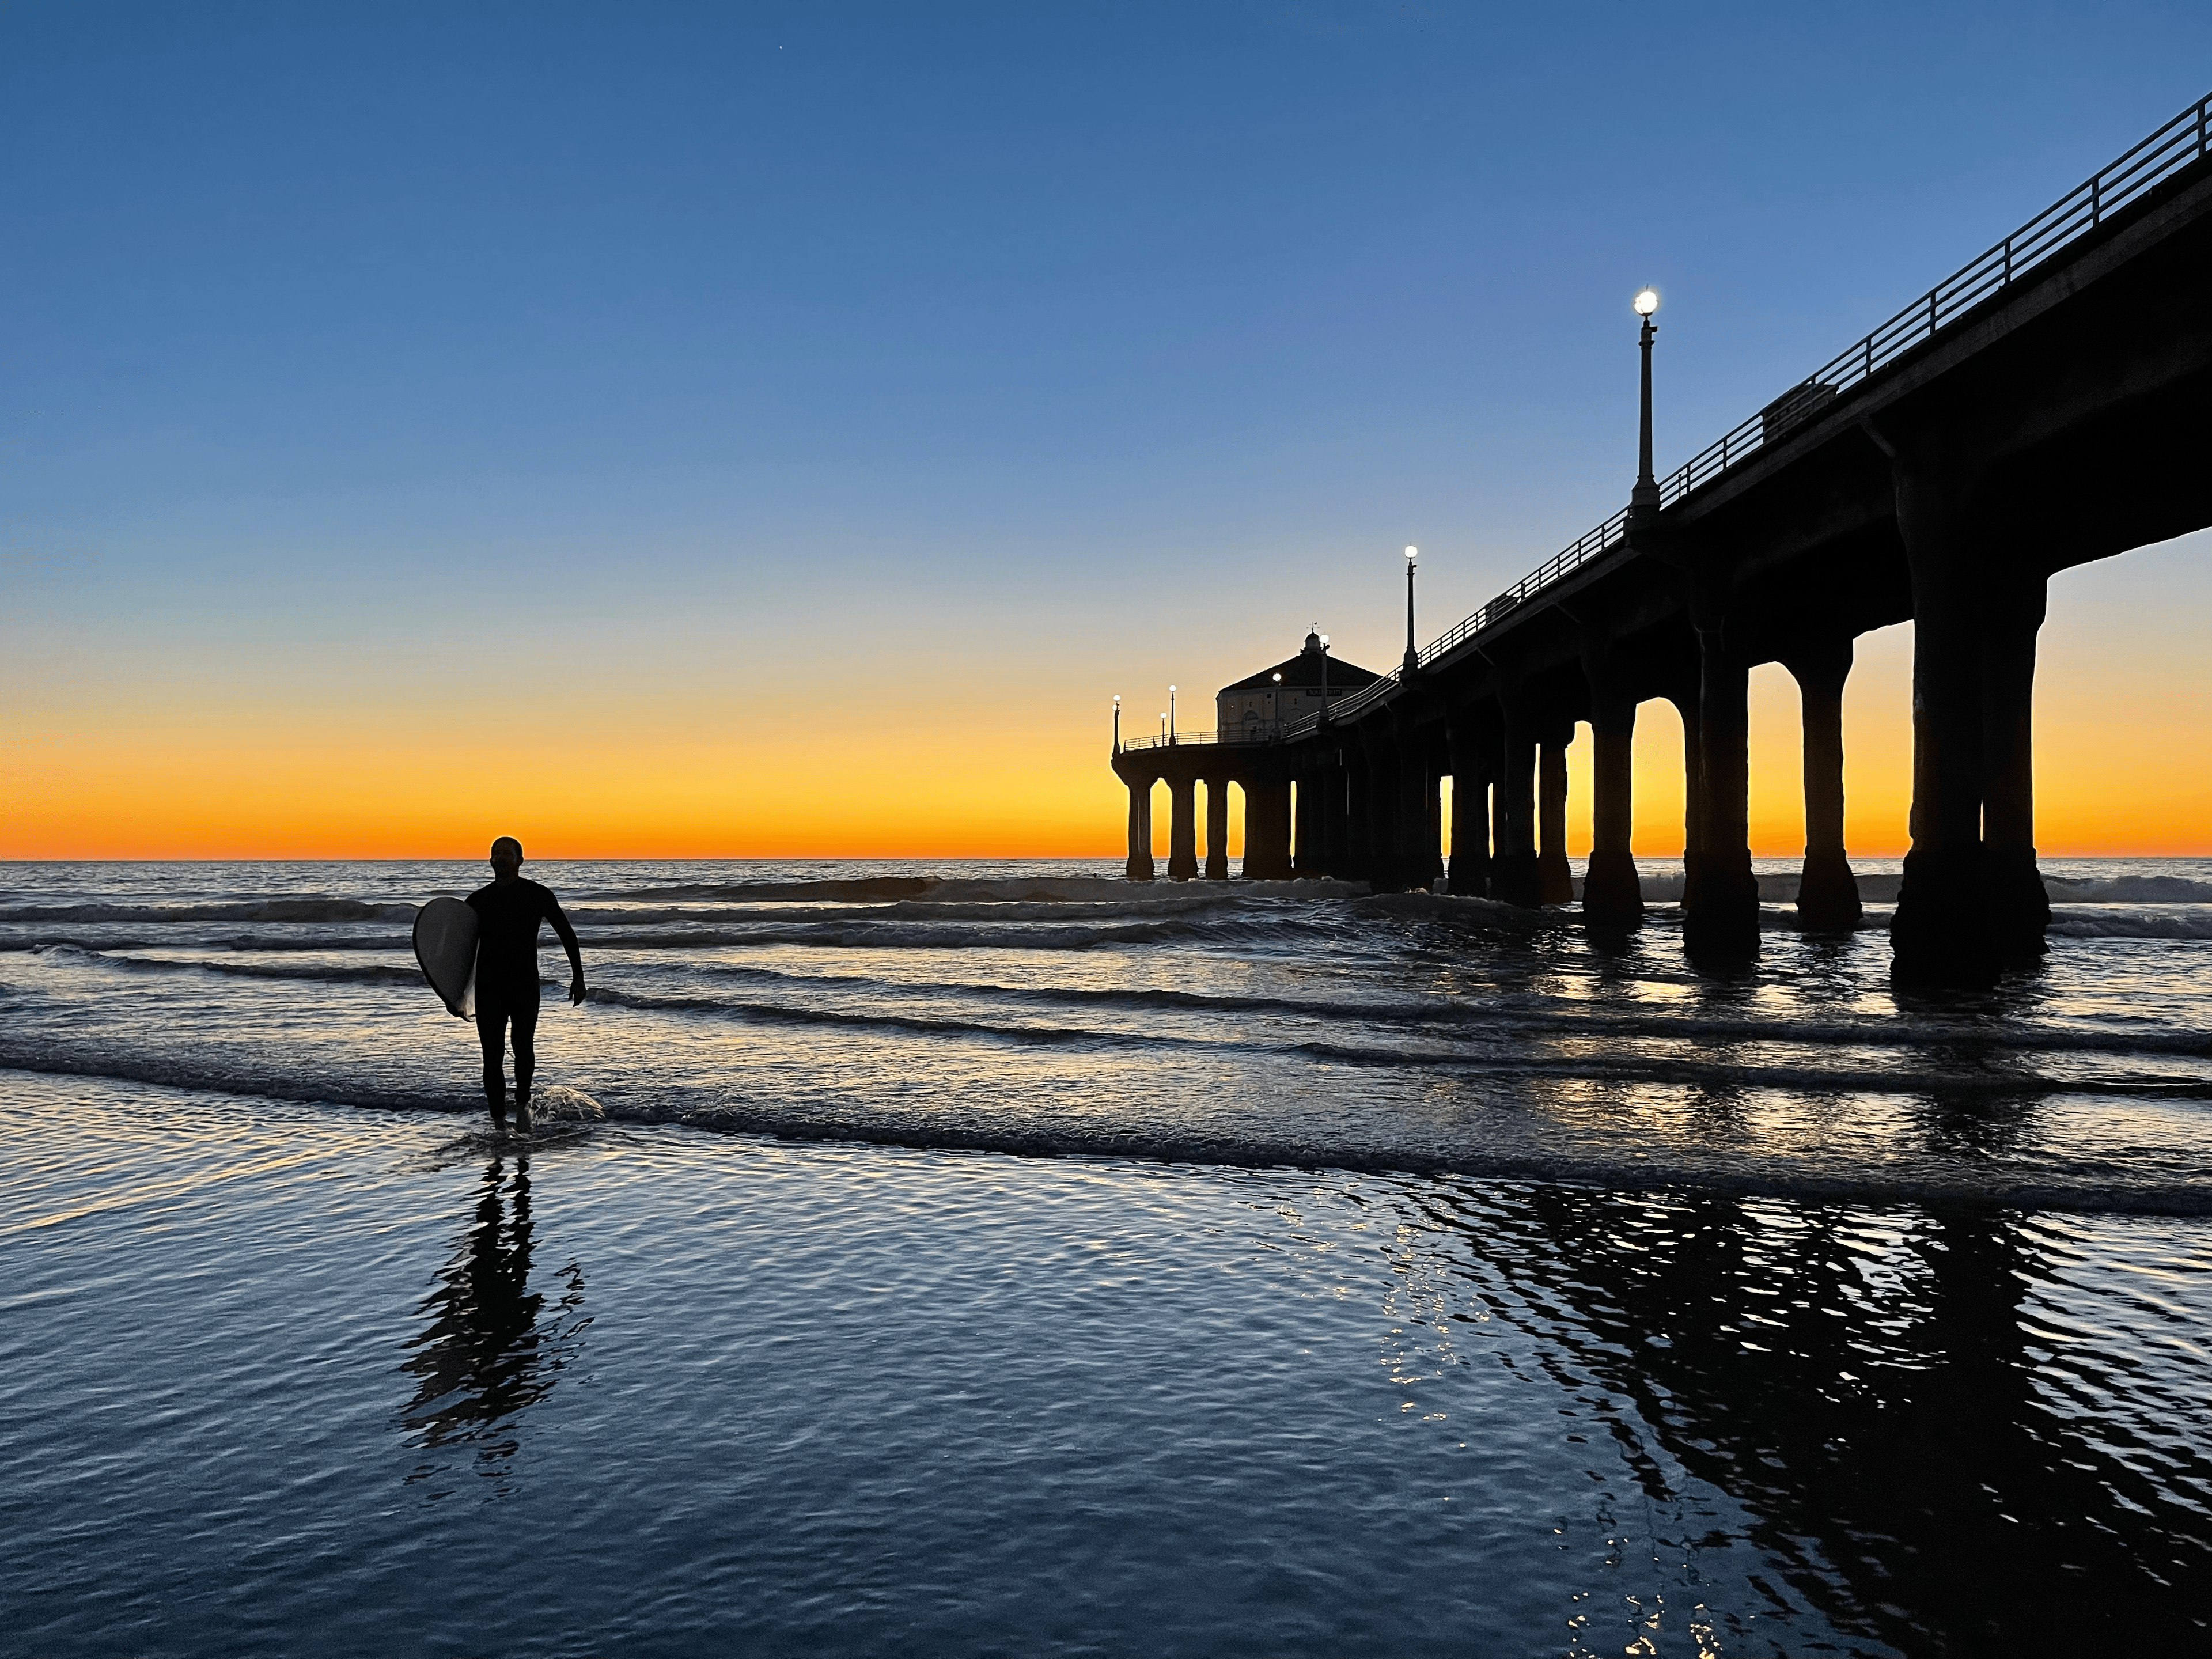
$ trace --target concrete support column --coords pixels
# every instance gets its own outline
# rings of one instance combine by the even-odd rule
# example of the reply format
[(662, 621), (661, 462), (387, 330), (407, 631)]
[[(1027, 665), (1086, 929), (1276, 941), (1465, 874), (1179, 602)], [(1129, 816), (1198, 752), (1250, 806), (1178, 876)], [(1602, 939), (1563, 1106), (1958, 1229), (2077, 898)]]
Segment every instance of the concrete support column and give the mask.
[(1564, 904), (1573, 902), (1573, 883), (1566, 845), (1566, 821), (1568, 798), (1567, 751), (1574, 734), (1574, 723), (1561, 718), (1547, 721), (1540, 744), (1538, 770), (1538, 891), (1541, 902)]
[(1204, 877), (1209, 880), (1227, 880), (1229, 876), (1228, 853), (1229, 781), (1226, 777), (1216, 776), (1206, 779), (1207, 795)]
[(1717, 605), (1708, 604), (1692, 609), (1700, 645), (1698, 823), (1700, 848), (1686, 855), (1685, 945), (1692, 955), (1713, 959), (1741, 960), (1755, 955), (1759, 947), (1759, 895), (1748, 848), (1748, 665), (1731, 647)]
[(1364, 794), (1365, 860), (1364, 877), (1377, 892), (1402, 890), (1404, 884), (1401, 871), (1396, 826), (1399, 789), (1398, 778), (1399, 756), (1380, 720), (1371, 719), (1361, 727), (1361, 740), (1367, 761), (1367, 785)]
[(1982, 672), (1984, 781), (1983, 807), (1985, 922), (2000, 966), (2033, 966), (2047, 950), (2045, 933), (2051, 919), (2048, 897), (2040, 877), (2033, 840), (2033, 696), (2037, 634), (2046, 611), (2047, 578), (2036, 574), (1992, 579), (1986, 584)]
[(1503, 732), (1496, 805), (1495, 840), (1491, 876), (1492, 897), (1532, 908), (1541, 902), (1535, 836), (1535, 805), (1534, 782), (1536, 741), (1534, 717), (1522, 688), (1516, 683), (1499, 688)]
[(1641, 921), (1644, 910), (1639, 876), (1632, 851), (1633, 813), (1633, 726), (1637, 710), (1632, 701), (1618, 708), (1594, 710), (1592, 726), (1592, 844), (1585, 874), (1583, 906), (1586, 919), (1629, 926)]
[(1585, 921), (1609, 927), (1633, 927), (1641, 921), (1644, 910), (1639, 877), (1631, 851), (1632, 824), (1632, 743), (1638, 707), (1614, 661), (1608, 631), (1602, 618), (1595, 617), (1582, 632), (1582, 658), (1589, 697), (1592, 743), (1592, 847), (1585, 872), (1582, 905)]
[(1680, 904), (1686, 914), (1704, 842), (1702, 827), (1702, 777), (1700, 727), (1698, 695), (1694, 690), (1668, 691), (1665, 696), (1676, 710), (1683, 728), (1684, 805), (1684, 878)]
[(1471, 710), (1455, 713), (1449, 725), (1449, 762), (1453, 781), (1449, 890), (1455, 895), (1482, 896), (1487, 894), (1490, 876), (1489, 760), (1486, 738), (1492, 734), (1477, 722)]
[(1182, 881), (1194, 878), (1199, 873), (1195, 853), (1195, 780), (1188, 776), (1170, 779), (1171, 809), (1170, 841), (1168, 874), (1170, 880)]
[(1328, 874), (1328, 860), (1321, 851), (1321, 768), (1308, 768), (1297, 777), (1291, 794), (1291, 825), (1297, 828), (1297, 837), (1290, 850), (1290, 873), (1304, 880)]
[(1426, 771), (1424, 800), (1426, 819), (1425, 843), (1428, 857), (1428, 890), (1435, 894), (1448, 891), (1447, 876), (1443, 850), (1442, 773), (1433, 756)]
[(1887, 443), (1890, 455), (1899, 531), (1905, 546), (1911, 582), (1915, 631), (1913, 673), (1913, 779), (1911, 834), (1892, 931), (1893, 977), (1900, 983), (1932, 987), (1978, 987), (1993, 983), (2000, 959), (1986, 924), (1981, 819), (1984, 776), (1982, 638), (1989, 594), (1983, 584), (1964, 502), (1966, 473), (1942, 452), (1941, 439)]
[(1310, 796), (1315, 830), (1311, 843), (1298, 854), (1297, 873), (1302, 877), (1333, 877), (1338, 873), (1344, 858), (1344, 824), (1345, 775), (1338, 764), (1334, 744), (1324, 740), (1312, 771), (1301, 782), (1301, 794)]
[(1863, 915), (1861, 899), (1845, 850), (1841, 700), (1855, 652), (1850, 637), (1841, 635), (1792, 651), (1782, 659), (1801, 690), (1806, 841), (1796, 908), (1800, 926), (1815, 931), (1845, 931), (1857, 927)]
[(1395, 746), (1397, 757), (1397, 790), (1393, 809), (1395, 884), (1406, 890), (1433, 888), (1441, 860), (1437, 836), (1436, 781), (1425, 744), (1414, 732), (1401, 731)]
[(1148, 777), (1127, 780), (1128, 794), (1127, 857), (1124, 873), (1127, 879), (1150, 881), (1156, 876), (1152, 852), (1152, 838), (1151, 794), (1154, 780)]
[(1332, 872), (1346, 880), (1364, 879), (1367, 873), (1369, 851), (1366, 801), (1370, 775), (1364, 744), (1354, 735), (1344, 733), (1339, 737), (1343, 788), (1340, 799), (1331, 799), (1330, 811), (1341, 811), (1341, 835), (1334, 841), (1335, 859)]
[(1245, 849), (1243, 872), (1248, 879), (1280, 881), (1291, 877), (1291, 789), (1287, 778), (1246, 781)]

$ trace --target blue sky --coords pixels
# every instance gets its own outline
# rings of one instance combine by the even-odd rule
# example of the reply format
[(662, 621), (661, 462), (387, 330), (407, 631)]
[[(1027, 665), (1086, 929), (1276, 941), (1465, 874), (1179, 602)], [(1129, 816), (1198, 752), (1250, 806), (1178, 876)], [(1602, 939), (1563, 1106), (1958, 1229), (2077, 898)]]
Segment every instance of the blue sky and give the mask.
[(229, 6), (0, 5), (0, 554), (19, 696), (54, 709), (78, 681), (329, 698), (357, 714), (429, 672), (460, 696), (581, 696), (559, 652), (592, 653), (597, 696), (713, 720), (773, 681), (803, 709), (894, 680), (916, 720), (1021, 721), (1170, 677), (1210, 688), (1284, 653), (1311, 620), (1377, 668), (1395, 656), (1397, 547), (1424, 545), (1424, 635), (1436, 632), (1622, 503), (1633, 467), (1634, 287), (1661, 286), (1659, 459), (1676, 463), (2212, 85), (2212, 7), (1966, 6), (1298, 5)]

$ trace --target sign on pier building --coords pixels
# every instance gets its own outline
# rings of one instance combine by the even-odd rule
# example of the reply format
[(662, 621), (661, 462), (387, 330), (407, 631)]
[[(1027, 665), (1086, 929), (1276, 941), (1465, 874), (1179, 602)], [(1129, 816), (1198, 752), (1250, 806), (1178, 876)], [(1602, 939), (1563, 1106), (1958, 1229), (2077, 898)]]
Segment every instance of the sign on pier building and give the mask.
[(1309, 632), (1300, 653), (1224, 688), (1217, 694), (1218, 737), (1223, 743), (1267, 741), (1291, 723), (1317, 713), (1346, 695), (1366, 687), (1382, 676), (1328, 654), (1317, 633)]

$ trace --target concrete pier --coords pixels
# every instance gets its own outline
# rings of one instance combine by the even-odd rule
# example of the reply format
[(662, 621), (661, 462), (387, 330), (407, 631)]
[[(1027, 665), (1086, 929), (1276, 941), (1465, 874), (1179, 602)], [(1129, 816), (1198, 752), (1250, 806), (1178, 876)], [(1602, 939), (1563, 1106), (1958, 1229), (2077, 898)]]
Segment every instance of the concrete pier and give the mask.
[(1749, 672), (1780, 662), (1799, 688), (1805, 833), (1795, 921), (1805, 930), (1851, 930), (1863, 916), (1845, 842), (1844, 695), (1859, 635), (1913, 622), (1911, 842), (1889, 939), (1895, 983), (1910, 990), (1984, 986), (2042, 957), (2051, 911), (2036, 863), (2033, 712), (2036, 643), (2054, 573), (2212, 526), (2212, 469), (2204, 459), (2212, 388), (2212, 155), (2202, 146), (2212, 100), (2109, 173), (2113, 192), (2037, 222), (2029, 258), (2009, 240), (1790, 388), (1667, 477), (1648, 469), (1648, 420), (1629, 504), (1385, 676), (1344, 662), (1315, 631), (1298, 653), (1222, 690), (1215, 732), (1117, 745), (1112, 764), (1128, 787), (1128, 875), (1152, 876), (1150, 788), (1165, 781), (1173, 803), (1169, 875), (1196, 875), (1192, 799), (1197, 781), (1208, 787), (1206, 875), (1224, 874), (1223, 804), (1231, 784), (1245, 789), (1248, 875), (1338, 876), (1386, 890), (1439, 884), (1439, 780), (1451, 778), (1449, 890), (1528, 906), (1567, 899), (1565, 757), (1581, 720), (1590, 729), (1591, 845), (1581, 910), (1593, 926), (1633, 925), (1646, 908), (1631, 851), (1634, 745), (1640, 704), (1664, 699), (1681, 715), (1685, 791), (1682, 915), (1692, 963), (1732, 974), (1757, 957), (1761, 913), (1749, 854)]

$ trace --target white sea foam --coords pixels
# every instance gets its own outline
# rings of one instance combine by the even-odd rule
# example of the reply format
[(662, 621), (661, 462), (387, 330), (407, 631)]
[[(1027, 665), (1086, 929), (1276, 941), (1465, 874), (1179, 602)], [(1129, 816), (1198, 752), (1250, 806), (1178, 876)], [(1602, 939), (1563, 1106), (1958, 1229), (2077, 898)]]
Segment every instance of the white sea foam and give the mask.
[(2212, 882), (2175, 876), (2130, 874), (2108, 877), (2072, 877), (2045, 872), (2043, 884), (2052, 902), (2116, 904), (2212, 904)]
[(2212, 905), (2168, 903), (2130, 908), (2118, 903), (2054, 904), (2050, 933), (2053, 938), (2069, 939), (2146, 939), (2212, 940)]

